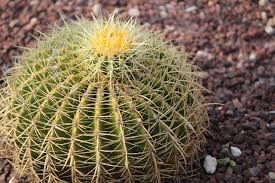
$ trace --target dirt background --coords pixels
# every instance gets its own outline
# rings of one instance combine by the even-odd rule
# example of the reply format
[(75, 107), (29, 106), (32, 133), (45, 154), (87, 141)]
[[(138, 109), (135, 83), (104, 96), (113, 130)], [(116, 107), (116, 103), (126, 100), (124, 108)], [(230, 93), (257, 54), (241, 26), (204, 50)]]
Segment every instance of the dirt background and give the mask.
[[(218, 159), (227, 157), (236, 162), (236, 166), (219, 165), (216, 172), (212, 175), (207, 175), (202, 167), (199, 174), (188, 182), (214, 183), (218, 182), (235, 183), (275, 183), (275, 40), (275, 0), (268, 0), (185, 0), (172, 1), (164, 0), (106, 0), (102, 1), (82, 0), (0, 0), (0, 67), (2, 72), (12, 66), (12, 58), (21, 53), (16, 46), (31, 46), (35, 40), (32, 36), (40, 35), (36, 30), (44, 32), (50, 29), (55, 24), (62, 25), (60, 15), (64, 15), (70, 19), (76, 19), (76, 16), (92, 19), (91, 11), (96, 15), (101, 13), (106, 14), (115, 11), (119, 17), (125, 19), (131, 16), (135, 16), (139, 22), (153, 31), (165, 34), (166, 39), (175, 45), (180, 46), (191, 54), (200, 68), (207, 73), (204, 83), (205, 87), (215, 94), (206, 96), (209, 102), (224, 104), (209, 106), (209, 111), (211, 126), (207, 144), (203, 156), (210, 154)], [(6, 183), (10, 177), (11, 167), (6, 159), (0, 157), (0, 183)], [(229, 150), (230, 146), (238, 147), (242, 153), (240, 157), (233, 157)]]

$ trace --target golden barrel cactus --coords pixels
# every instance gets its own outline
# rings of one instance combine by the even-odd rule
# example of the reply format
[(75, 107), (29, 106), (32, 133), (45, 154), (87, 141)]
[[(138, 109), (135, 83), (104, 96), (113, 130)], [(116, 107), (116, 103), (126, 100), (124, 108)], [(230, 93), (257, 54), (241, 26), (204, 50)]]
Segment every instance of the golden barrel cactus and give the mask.
[(39, 39), (35, 47), (24, 51), (15, 67), (9, 71), (4, 79), (5, 83), (1, 91), (1, 102), (2, 108), (0, 116), (1, 124), (0, 132), (12, 149), (14, 165), (18, 173), (31, 172), (34, 176), (35, 182), (108, 182), (163, 182), (169, 179), (179, 180), (192, 174), (194, 162), (198, 159), (198, 153), (205, 140), (204, 135), (208, 126), (208, 119), (205, 102), (202, 93), (203, 89), (197, 68), (190, 63), (185, 53), (181, 53), (170, 47), (161, 37), (143, 29), (131, 20), (127, 21), (118, 20), (112, 16), (107, 20), (99, 19), (92, 21), (80, 20), (57, 29)]

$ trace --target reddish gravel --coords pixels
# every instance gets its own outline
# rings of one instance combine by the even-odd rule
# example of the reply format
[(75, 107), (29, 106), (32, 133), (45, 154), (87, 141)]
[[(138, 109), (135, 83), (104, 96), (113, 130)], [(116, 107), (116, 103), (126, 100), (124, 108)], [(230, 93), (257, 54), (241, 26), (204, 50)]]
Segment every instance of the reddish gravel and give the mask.
[[(137, 16), (138, 21), (156, 32), (164, 33), (167, 39), (174, 44), (185, 48), (194, 57), (196, 62), (208, 74), (203, 83), (207, 89), (211, 90), (215, 94), (207, 96), (209, 102), (224, 104), (209, 106), (209, 113), (212, 125), (205, 152), (201, 153), (203, 156), (210, 154), (218, 159), (228, 157), (236, 161), (236, 167), (219, 165), (214, 175), (207, 175), (202, 168), (200, 174), (187, 182), (214, 183), (218, 182), (251, 183), (275, 183), (271, 172), (275, 173), (275, 1), (251, 0), (190, 0), (186, 1), (180, 0), (176, 1), (162, 0), (105, 0), (101, 1), (81, 0), (51, 0), (40, 1), (36, 0), (0, 0), (0, 65), (3, 70), (11, 66), (11, 58), (19, 53), (16, 46), (31, 46), (34, 39), (31, 35), (38, 35), (35, 29), (45, 32), (56, 23), (60, 25), (62, 21), (59, 14), (63, 14), (71, 19), (82, 15), (87, 18), (92, 18), (91, 12), (97, 13), (101, 10), (105, 13), (115, 10), (119, 17), (126, 18), (131, 14)], [(10, 173), (10, 166), (5, 159), (0, 158), (0, 182), (5, 183)], [(228, 149), (231, 145), (240, 148), (242, 155), (237, 158), (233, 157)], [(95, 6), (96, 2), (101, 4)]]

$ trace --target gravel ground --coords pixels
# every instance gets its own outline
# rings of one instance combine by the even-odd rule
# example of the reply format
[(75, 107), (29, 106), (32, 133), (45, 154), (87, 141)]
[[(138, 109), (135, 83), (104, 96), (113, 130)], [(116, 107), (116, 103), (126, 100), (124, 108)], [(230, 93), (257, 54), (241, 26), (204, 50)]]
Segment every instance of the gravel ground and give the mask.
[[(95, 14), (116, 11), (119, 17), (124, 18), (135, 16), (140, 23), (157, 32), (164, 33), (166, 38), (174, 44), (183, 47), (195, 58), (195, 62), (207, 73), (204, 83), (205, 87), (215, 94), (207, 96), (208, 101), (212, 103), (220, 103), (224, 105), (213, 105), (209, 107), (209, 113), (212, 125), (210, 129), (211, 135), (208, 136), (208, 143), (202, 156), (211, 155), (217, 159), (229, 158), (237, 164), (226, 165), (218, 164), (217, 170), (213, 175), (209, 175), (201, 168), (200, 174), (187, 182), (214, 183), (218, 182), (251, 183), (275, 183), (275, 173), (275, 0), (225, 0), (221, 1), (215, 0), (180, 0), (176, 1), (160, 0), (104, 0), (100, 1), (82, 0), (71, 1), (67, 0), (45, 0), (41, 1), (35, 0), (0, 0), (0, 64), (2, 71), (11, 66), (11, 58), (19, 53), (16, 46), (31, 46), (34, 39), (31, 35), (39, 35), (34, 29), (45, 32), (55, 24), (62, 24), (60, 13), (73, 20), (77, 16), (92, 17), (91, 12)], [(0, 182), (6, 183), (9, 176), (11, 167), (6, 159), (0, 157)], [(239, 157), (234, 157), (230, 151), (231, 146), (239, 148), (242, 152)]]

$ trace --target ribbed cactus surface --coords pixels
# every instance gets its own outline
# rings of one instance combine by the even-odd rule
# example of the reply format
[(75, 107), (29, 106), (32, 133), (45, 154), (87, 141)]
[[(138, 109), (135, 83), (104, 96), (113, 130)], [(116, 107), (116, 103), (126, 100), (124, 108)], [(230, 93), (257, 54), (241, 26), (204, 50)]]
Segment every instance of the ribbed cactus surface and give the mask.
[(5, 85), (1, 92), (3, 108), (0, 115), (1, 123), (0, 131), (7, 139), (13, 150), (13, 156), (15, 166), (18, 172), (31, 172), (36, 182), (97, 182), (163, 182), (168, 179), (179, 179), (192, 174), (193, 165), (198, 157), (198, 152), (205, 141), (204, 136), (208, 123), (204, 100), (201, 93), (203, 89), (201, 85), (197, 70), (188, 60), (186, 55), (170, 48), (161, 37), (145, 30), (131, 21), (123, 22), (112, 17), (108, 20), (81, 21), (59, 28), (41, 38), (35, 47), (24, 51), (17, 65), (5, 76)]

